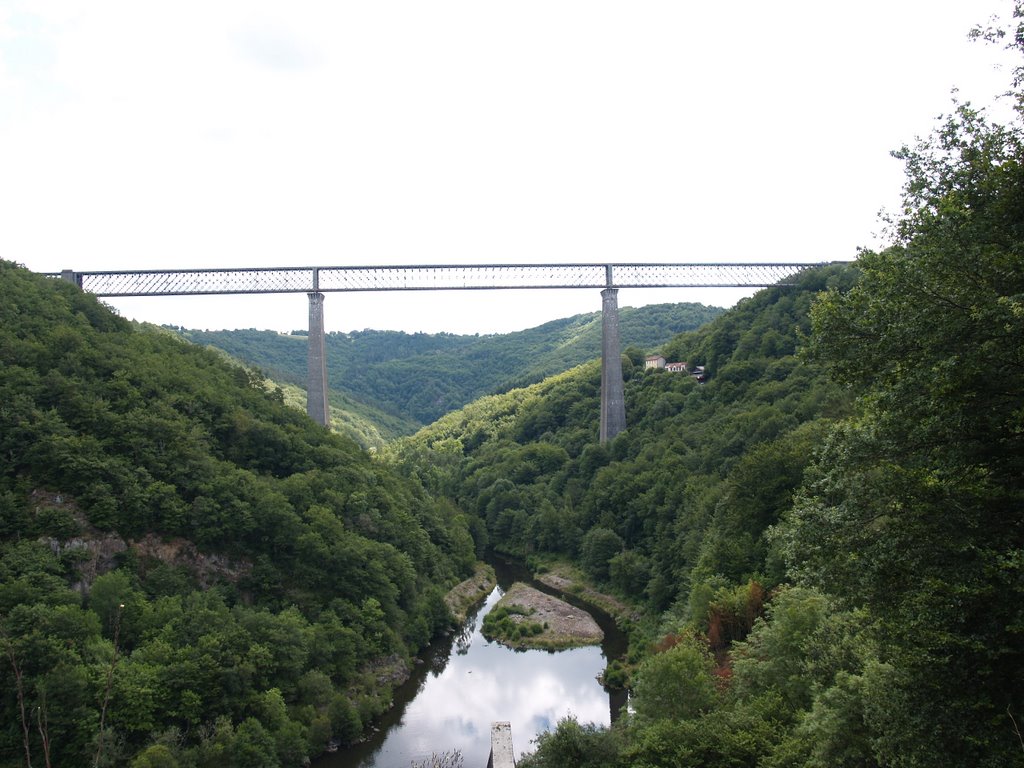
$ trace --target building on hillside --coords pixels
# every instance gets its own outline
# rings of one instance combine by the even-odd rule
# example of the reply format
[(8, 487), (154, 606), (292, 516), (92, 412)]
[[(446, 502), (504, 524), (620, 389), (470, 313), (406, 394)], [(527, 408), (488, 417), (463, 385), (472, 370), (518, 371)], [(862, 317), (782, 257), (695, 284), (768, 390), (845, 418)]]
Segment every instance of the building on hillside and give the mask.
[(691, 369), (687, 362), (667, 362), (663, 356), (659, 355), (652, 355), (645, 358), (645, 370), (650, 369), (661, 369), (667, 372), (676, 373), (688, 374), (700, 383), (705, 382), (707, 378), (704, 365), (695, 366)]
[(663, 369), (666, 365), (666, 359), (660, 355), (654, 355), (645, 357), (645, 370), (654, 368), (657, 369)]

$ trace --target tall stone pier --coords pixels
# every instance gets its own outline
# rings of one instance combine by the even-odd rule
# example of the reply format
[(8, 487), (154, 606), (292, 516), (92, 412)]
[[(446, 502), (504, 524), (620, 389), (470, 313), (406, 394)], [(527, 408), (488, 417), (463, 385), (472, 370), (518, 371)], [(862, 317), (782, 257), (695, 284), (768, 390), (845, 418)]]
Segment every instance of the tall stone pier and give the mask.
[(510, 722), (504, 721), (497, 721), (492, 723), (491, 730), (491, 750), (486, 768), (515, 768), (516, 764), (514, 756)]
[(602, 365), (600, 411), (600, 441), (603, 445), (625, 429), (626, 424), (619, 327), (617, 300), (618, 289), (609, 287), (602, 291)]
[(321, 292), (309, 292), (309, 299), (307, 411), (309, 417), (322, 426), (327, 426), (329, 422), (328, 394), (326, 366), (325, 338), (323, 308), (324, 296)]

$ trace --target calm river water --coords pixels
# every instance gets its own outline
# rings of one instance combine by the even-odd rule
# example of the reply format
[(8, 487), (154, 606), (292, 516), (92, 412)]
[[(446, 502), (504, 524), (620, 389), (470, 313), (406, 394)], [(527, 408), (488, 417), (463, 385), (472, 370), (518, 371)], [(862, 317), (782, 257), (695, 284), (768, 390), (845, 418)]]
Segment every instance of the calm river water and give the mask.
[(524, 581), (547, 592), (553, 591), (533, 581), (524, 567), (500, 560), (492, 561), (498, 576), (498, 586), (456, 634), (436, 643), (423, 653), (411, 679), (396, 692), (396, 706), (377, 723), (378, 731), (368, 741), (314, 761), (315, 768), (408, 768), (412, 762), (428, 758), (432, 753), (460, 749), (467, 768), (486, 768), (490, 745), (491, 721), (510, 721), (516, 757), (535, 748), (531, 741), (570, 713), (580, 721), (607, 725), (625, 703), (625, 694), (608, 694), (595, 678), (605, 667), (605, 654), (613, 658), (625, 652), (625, 639), (608, 616), (587, 606), (607, 634), (604, 646), (553, 652), (534, 650), (516, 652), (486, 640), (479, 631), (483, 618), (513, 581)]

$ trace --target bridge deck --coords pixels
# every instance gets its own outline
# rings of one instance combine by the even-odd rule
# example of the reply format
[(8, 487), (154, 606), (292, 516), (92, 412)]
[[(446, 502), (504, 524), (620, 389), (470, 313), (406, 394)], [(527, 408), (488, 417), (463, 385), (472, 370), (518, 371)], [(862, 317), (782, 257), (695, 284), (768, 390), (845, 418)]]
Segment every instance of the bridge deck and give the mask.
[(805, 269), (820, 267), (822, 263), (710, 263), (638, 264), (540, 264), (396, 266), (306, 267), (76, 272), (71, 270), (50, 275), (73, 280), (85, 291), (104, 297), (129, 296), (387, 291), (602, 288), (669, 288), (766, 287), (791, 278)]

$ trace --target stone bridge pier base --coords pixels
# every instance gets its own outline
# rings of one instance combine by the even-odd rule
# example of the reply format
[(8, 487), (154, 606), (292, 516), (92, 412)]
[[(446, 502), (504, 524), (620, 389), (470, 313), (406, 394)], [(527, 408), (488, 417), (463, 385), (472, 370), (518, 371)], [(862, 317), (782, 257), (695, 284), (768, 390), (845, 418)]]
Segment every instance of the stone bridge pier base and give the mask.
[(487, 768), (515, 768), (515, 764), (510, 723), (505, 721), (497, 721), (492, 723), (491, 730), (491, 748)]

